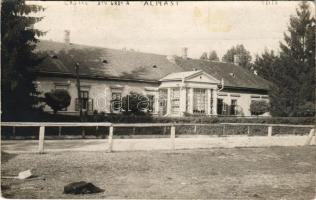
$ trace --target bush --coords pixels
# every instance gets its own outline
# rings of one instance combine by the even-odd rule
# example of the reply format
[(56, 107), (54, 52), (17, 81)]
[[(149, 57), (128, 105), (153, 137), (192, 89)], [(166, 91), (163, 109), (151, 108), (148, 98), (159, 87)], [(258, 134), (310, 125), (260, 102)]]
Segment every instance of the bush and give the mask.
[(269, 108), (269, 103), (268, 103), (265, 101), (252, 101), (250, 105), (250, 110), (252, 114), (256, 115), (260, 115), (265, 113), (268, 112), (270, 107)]
[(45, 93), (45, 100), (44, 100), (49, 107), (51, 107), (54, 112), (55, 115), (58, 111), (62, 110), (66, 108), (70, 105), (71, 99), (71, 97), (67, 90), (54, 90), (53, 91)]

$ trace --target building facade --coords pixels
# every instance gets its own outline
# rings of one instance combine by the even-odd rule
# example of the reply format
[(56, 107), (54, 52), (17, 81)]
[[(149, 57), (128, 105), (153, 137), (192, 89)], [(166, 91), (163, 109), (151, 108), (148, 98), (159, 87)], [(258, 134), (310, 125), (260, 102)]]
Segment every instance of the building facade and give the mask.
[[(90, 112), (95, 111), (109, 113), (122, 113), (122, 98), (132, 94), (141, 94), (142, 102), (139, 109), (159, 116), (218, 115), (251, 116), (250, 105), (252, 101), (268, 101), (269, 82), (251, 73), (239, 66), (233, 64), (188, 58), (185, 50), (183, 56), (168, 56), (136, 52), (132, 50), (117, 50), (64, 43), (60, 43), (48, 41), (41, 41), (38, 46), (38, 53), (46, 57), (40, 68), (40, 75), (36, 83), (39, 91), (43, 93), (58, 89), (67, 90), (71, 97), (71, 102), (69, 107), (61, 112), (65, 114), (78, 114), (79, 110), (78, 93), (76, 83), (76, 74), (74, 68), (75, 64), (79, 64), (80, 94), (83, 110)], [(45, 111), (51, 111), (49, 107), (45, 106)]]

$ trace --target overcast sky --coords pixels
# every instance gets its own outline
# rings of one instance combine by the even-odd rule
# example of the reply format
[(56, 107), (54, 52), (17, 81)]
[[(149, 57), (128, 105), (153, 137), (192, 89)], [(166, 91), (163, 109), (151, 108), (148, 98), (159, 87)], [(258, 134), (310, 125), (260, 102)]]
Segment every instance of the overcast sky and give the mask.
[(76, 5), (64, 2), (34, 2), (30, 1), (29, 4), (39, 4), (45, 7), (45, 11), (38, 15), (46, 17), (34, 27), (48, 32), (42, 39), (57, 41), (64, 41), (64, 30), (70, 30), (71, 43), (76, 43), (120, 49), (124, 48), (167, 55), (175, 54), (180, 56), (182, 47), (188, 47), (188, 57), (197, 58), (205, 51), (215, 50), (220, 57), (232, 46), (238, 44), (243, 44), (250, 51), (252, 55), (263, 52), (265, 48), (279, 50), (279, 41), (283, 39), (283, 32), (287, 30), (290, 15), (295, 14), (295, 9), (299, 3), (294, 1), (281, 1), (266, 5), (266, 2), (179, 2), (178, 5), (160, 6), (147, 6), (142, 2), (129, 2), (129, 5), (111, 6), (109, 1), (106, 5), (98, 5), (98, 2), (90, 2), (82, 3), (76, 2)]

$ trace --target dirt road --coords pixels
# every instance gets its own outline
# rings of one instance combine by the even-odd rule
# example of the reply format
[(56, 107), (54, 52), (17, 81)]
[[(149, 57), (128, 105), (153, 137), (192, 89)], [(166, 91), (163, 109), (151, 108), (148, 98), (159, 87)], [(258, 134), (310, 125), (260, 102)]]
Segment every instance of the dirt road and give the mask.
[[(35, 175), (42, 178), (31, 180), (20, 180), (2, 179), (2, 187), (3, 196), (9, 198), (129, 198), (184, 199), (288, 199), (313, 199), (315, 195), (316, 179), (315, 181), (316, 165), (315, 146), (298, 147), (242, 148), (196, 150), (156, 151), (142, 151), (109, 153), (99, 152), (54, 152), (43, 154), (2, 154), (2, 175), (15, 175), (20, 171), (32, 168)], [(89, 195), (63, 195), (63, 186), (71, 182), (82, 180), (89, 181), (106, 191), (102, 193)]]

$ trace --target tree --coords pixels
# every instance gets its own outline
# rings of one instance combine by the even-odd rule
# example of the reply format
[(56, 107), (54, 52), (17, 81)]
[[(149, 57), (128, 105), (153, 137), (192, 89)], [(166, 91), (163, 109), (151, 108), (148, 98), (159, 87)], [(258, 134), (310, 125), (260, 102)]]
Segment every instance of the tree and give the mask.
[(265, 101), (252, 101), (250, 105), (250, 110), (253, 115), (261, 115), (269, 111), (269, 104)]
[(200, 58), (202, 60), (207, 60), (208, 58), (206, 51), (205, 53), (204, 51)]
[(311, 13), (308, 2), (301, 2), (296, 10), (296, 16), (291, 16), (288, 28), (288, 33), (284, 33), (284, 39), (285, 43), (280, 43), (281, 52), (280, 57), (282, 64), (279, 69), (282, 74), (280, 74), (279, 82), (283, 81), (289, 92), (285, 94), (281, 97), (288, 99), (288, 111), (287, 115), (292, 116), (302, 116), (303, 112), (300, 110), (306, 107), (306, 105), (314, 104), (314, 111), (315, 109), (315, 34), (315, 19)]
[(211, 61), (219, 61), (219, 57), (217, 55), (216, 50), (215, 52), (214, 50), (210, 52), (209, 55), (208, 59)]
[(35, 13), (43, 10), (42, 6), (30, 5), (26, 5), (24, 0), (3, 0), (1, 4), (1, 33), (2, 37), (1, 52), (2, 59), (1, 60), (1, 71), (2, 75), (1, 84), (2, 116), (2, 120), (17, 120), (29, 115), (31, 111), (35, 110), (38, 102), (36, 87), (33, 82), (36, 80), (36, 67), (41, 60), (33, 51), (35, 49), (37, 41), (36, 36), (40, 36), (45, 33), (33, 28), (33, 25), (41, 20), (41, 17), (34, 17), (30, 16), (31, 13)]
[(266, 50), (261, 56), (257, 56), (254, 65), (254, 69), (257, 70), (258, 74), (259, 75), (273, 83), (270, 90), (270, 94), (271, 114), (275, 116), (315, 116), (315, 67), (314, 69), (315, 63), (315, 20), (312, 16), (307, 2), (301, 2), (296, 11), (296, 15), (290, 17), (290, 22), (288, 28), (288, 32), (284, 34), (284, 42), (280, 43), (281, 52), (279, 56), (275, 55), (273, 51)]
[(253, 70), (255, 70), (259, 76), (263, 77), (263, 78), (272, 82), (275, 82), (274, 78), (275, 72), (275, 70), (277, 66), (278, 57), (275, 55), (274, 51), (269, 51), (266, 49), (264, 53), (261, 56), (257, 55), (255, 61), (254, 60)]
[(234, 47), (234, 46), (226, 52), (222, 58), (222, 61), (230, 63), (234, 63), (234, 58), (237, 58), (234, 56), (237, 56), (239, 65), (246, 69), (250, 70), (250, 63), (252, 58), (249, 51), (248, 52), (242, 44), (239, 44)]
[(58, 113), (56, 112), (62, 110), (66, 108), (70, 105), (71, 99), (71, 97), (67, 90), (54, 90), (50, 92), (44, 94), (45, 96), (45, 100), (46, 104), (52, 108), (54, 112), (54, 114)]

